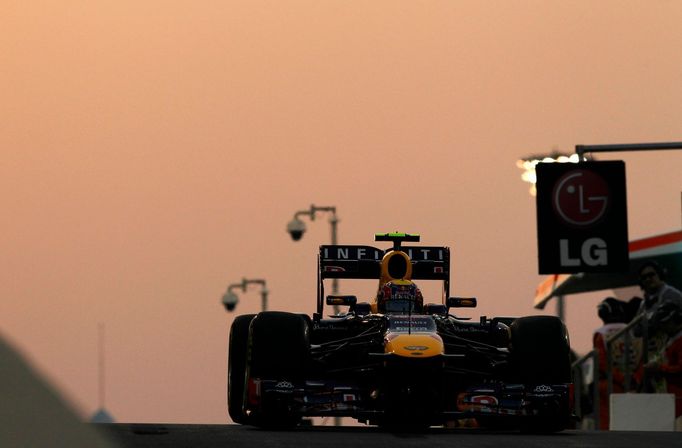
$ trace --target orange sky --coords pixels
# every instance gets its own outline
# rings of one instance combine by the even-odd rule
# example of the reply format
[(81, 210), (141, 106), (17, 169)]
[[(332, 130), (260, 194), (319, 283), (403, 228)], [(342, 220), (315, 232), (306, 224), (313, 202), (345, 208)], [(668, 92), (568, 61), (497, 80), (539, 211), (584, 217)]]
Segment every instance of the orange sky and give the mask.
[[(568, 152), (577, 144), (682, 141), (682, 32), (682, 3), (673, 1), (251, 1), (58, 1), (27, 2), (10, 0), (0, 7), (0, 197), (3, 211), (0, 223), (0, 332), (14, 343), (88, 416), (97, 406), (97, 322), (107, 323), (107, 407), (120, 422), (226, 423), (225, 388), (227, 332), (232, 319), (218, 303), (227, 285), (247, 277), (267, 278), (271, 309), (314, 311), (317, 246), (330, 240), (326, 216), (319, 216), (299, 243), (293, 244), (284, 228), (295, 212), (314, 204), (338, 207), (340, 242), (372, 245), (373, 232), (398, 230), (421, 233), (425, 244), (450, 246), (453, 252), (453, 294), (478, 296), (480, 305), (473, 315), (533, 315), (532, 298), (538, 282), (534, 203), (515, 163), (518, 157), (557, 149)], [(599, 155), (599, 160), (624, 159), (627, 166), (630, 238), (639, 238), (681, 226), (682, 152)], [(595, 306), (602, 295), (570, 297), (567, 319), (575, 349), (585, 353), (597, 322)], [(256, 288), (241, 297), (239, 313), (257, 312), (259, 299)], [(341, 291), (354, 293), (352, 284), (344, 280)]]

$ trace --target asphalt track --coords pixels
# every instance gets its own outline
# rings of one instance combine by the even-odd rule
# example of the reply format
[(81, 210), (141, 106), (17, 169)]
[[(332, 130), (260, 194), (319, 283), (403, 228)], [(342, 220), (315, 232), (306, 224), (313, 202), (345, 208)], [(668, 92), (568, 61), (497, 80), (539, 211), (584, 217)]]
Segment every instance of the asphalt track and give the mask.
[(522, 434), (515, 432), (492, 432), (479, 429), (434, 429), (418, 433), (386, 432), (374, 427), (343, 427), (323, 426), (303, 427), (288, 431), (270, 431), (247, 426), (233, 425), (120, 424), (93, 424), (121, 448), (169, 448), (190, 447), (194, 448), (215, 447), (244, 448), (303, 448), (311, 446), (330, 448), (369, 447), (376, 448), (424, 447), (435, 448), (487, 448), (512, 448), (516, 447), (531, 448), (580, 448), (607, 447), (611, 448), (682, 447), (682, 432), (584, 431), (571, 430), (549, 435)]

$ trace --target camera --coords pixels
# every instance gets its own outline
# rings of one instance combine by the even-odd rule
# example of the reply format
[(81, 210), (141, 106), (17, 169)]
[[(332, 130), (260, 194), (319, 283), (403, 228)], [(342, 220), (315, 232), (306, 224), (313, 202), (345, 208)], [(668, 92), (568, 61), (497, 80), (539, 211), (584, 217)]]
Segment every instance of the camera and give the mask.
[(229, 291), (224, 294), (222, 298), (222, 302), (227, 311), (233, 311), (238, 303), (239, 302), (237, 295)]
[(305, 223), (297, 218), (295, 218), (287, 224), (287, 230), (290, 234), (293, 240), (297, 241), (301, 239), (306, 229)]

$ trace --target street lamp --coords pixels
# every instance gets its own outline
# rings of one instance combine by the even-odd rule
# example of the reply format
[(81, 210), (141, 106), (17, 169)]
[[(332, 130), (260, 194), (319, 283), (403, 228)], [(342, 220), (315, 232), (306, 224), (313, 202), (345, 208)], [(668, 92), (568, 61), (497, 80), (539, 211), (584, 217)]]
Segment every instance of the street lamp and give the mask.
[[(532, 155), (516, 161), (516, 166), (524, 171), (521, 176), (522, 180), (531, 184), (530, 193), (532, 196), (536, 196), (536, 175), (535, 168), (538, 163), (578, 163), (581, 159), (580, 155), (576, 153), (572, 154), (565, 154), (557, 151), (554, 151), (546, 155)], [(588, 160), (584, 156), (582, 160)]]
[(221, 301), (227, 312), (230, 312), (234, 310), (239, 301), (238, 296), (232, 291), (235, 289), (241, 289), (242, 292), (246, 292), (248, 284), (257, 284), (261, 286), (261, 311), (267, 311), (267, 297), (269, 292), (266, 286), (266, 281), (263, 279), (250, 279), (242, 278), (242, 282), (229, 285), (227, 291), (222, 297)]
[[(332, 206), (319, 206), (311, 205), (309, 210), (304, 210), (296, 212), (293, 219), (287, 224), (287, 230), (290, 234), (292, 239), (296, 241), (300, 240), (306, 230), (305, 223), (298, 217), (303, 216), (309, 216), (311, 221), (315, 221), (315, 216), (317, 212), (328, 212), (332, 214), (329, 220), (331, 228), (331, 245), (337, 245), (337, 226), (339, 221), (336, 215), (336, 207)], [(338, 294), (338, 279), (334, 278), (332, 281), (332, 294)], [(338, 313), (338, 306), (334, 306), (335, 313)]]

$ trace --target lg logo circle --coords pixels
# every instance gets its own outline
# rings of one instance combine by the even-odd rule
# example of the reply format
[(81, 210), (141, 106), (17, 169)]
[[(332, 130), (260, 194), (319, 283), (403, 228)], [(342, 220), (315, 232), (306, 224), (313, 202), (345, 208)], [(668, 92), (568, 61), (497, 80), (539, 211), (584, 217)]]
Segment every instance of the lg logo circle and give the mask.
[(571, 226), (586, 227), (596, 223), (605, 215), (609, 204), (609, 190), (608, 185), (602, 177), (589, 170), (577, 169), (563, 175), (556, 183), (552, 193), (552, 202), (554, 210), (563, 221)]

